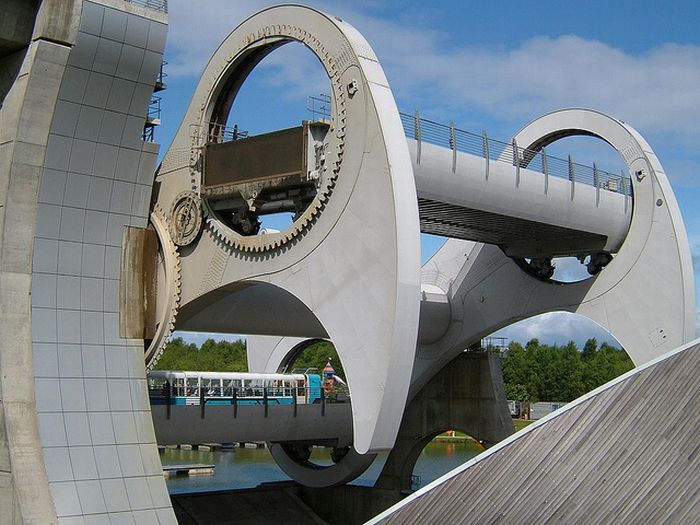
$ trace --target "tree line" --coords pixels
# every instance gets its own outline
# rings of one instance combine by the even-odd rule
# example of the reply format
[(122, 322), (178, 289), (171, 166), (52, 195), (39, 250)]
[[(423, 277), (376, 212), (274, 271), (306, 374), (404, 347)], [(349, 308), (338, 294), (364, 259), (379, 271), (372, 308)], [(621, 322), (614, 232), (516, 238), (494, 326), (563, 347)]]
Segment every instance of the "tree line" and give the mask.
[[(181, 338), (175, 338), (169, 342), (154, 368), (162, 370), (248, 372), (248, 367), (246, 349), (246, 341), (241, 339), (231, 342), (208, 339), (198, 348), (195, 344), (187, 343)], [(336, 351), (332, 344), (326, 341), (317, 341), (298, 354), (288, 370), (316, 368), (320, 374), (329, 359), (338, 376), (345, 379), (345, 373)]]
[(624, 349), (617, 348), (604, 342), (599, 346), (595, 337), (587, 340), (581, 352), (572, 340), (564, 346), (542, 344), (536, 339), (532, 339), (524, 347), (515, 341), (510, 343), (502, 363), (503, 376), (506, 395), (508, 399), (523, 401), (571, 401), (624, 373), (632, 369), (634, 365)]
[[(605, 343), (599, 346), (595, 337), (587, 340), (581, 352), (573, 341), (561, 346), (541, 344), (536, 338), (531, 340), (524, 346), (517, 342), (510, 343), (502, 361), (503, 376), (506, 395), (508, 399), (523, 401), (571, 401), (631, 369), (634, 365), (624, 350)], [(245, 339), (231, 342), (208, 339), (199, 348), (194, 344), (187, 344), (180, 338), (175, 338), (168, 344), (155, 369), (174, 370), (247, 372), (248, 368)], [(326, 341), (317, 341), (297, 355), (289, 370), (316, 368), (320, 374), (329, 358), (339, 377), (345, 379), (344, 370), (333, 345)]]

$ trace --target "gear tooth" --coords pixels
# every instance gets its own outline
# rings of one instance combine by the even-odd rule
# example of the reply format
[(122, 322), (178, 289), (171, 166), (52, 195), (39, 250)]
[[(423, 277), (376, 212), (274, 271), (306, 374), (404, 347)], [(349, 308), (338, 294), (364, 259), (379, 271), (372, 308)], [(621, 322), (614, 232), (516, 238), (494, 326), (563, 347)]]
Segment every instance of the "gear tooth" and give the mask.
[(325, 181), (312, 204), (302, 217), (284, 232), (273, 239), (259, 239), (257, 243), (245, 241), (222, 224), (213, 214), (209, 206), (203, 204), (202, 209), (204, 217), (203, 221), (211, 236), (216, 239), (220, 246), (247, 254), (258, 253), (263, 253), (270, 250), (278, 250), (308, 229), (326, 207), (336, 183), (344, 155), (347, 130), (347, 102), (344, 92), (344, 88), (338, 74), (331, 80), (334, 87), (333, 92), (336, 102), (336, 113), (334, 117), (337, 123), (335, 133), (338, 140), (334, 149), (335, 157), (332, 163), (330, 163), (331, 169), (326, 172)]
[(152, 212), (151, 221), (156, 228), (164, 255), (166, 267), (166, 281), (169, 281), (169, 305), (165, 320), (162, 325), (163, 329), (154, 342), (156, 346), (153, 351), (149, 351), (150, 356), (148, 361), (145, 365), (147, 370), (151, 370), (163, 353), (166, 345), (170, 340), (175, 327), (175, 323), (181, 299), (181, 282), (182, 278), (179, 252), (170, 235), (169, 221), (163, 212), (161, 207), (156, 203)]

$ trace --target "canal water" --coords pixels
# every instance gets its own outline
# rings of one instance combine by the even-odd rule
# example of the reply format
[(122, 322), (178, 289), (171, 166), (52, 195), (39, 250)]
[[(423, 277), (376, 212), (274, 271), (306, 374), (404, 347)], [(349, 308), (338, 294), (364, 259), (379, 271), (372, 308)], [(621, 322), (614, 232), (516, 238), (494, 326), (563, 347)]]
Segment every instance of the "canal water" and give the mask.
[[(186, 476), (182, 475), (166, 478), (169, 492), (173, 494), (247, 488), (256, 487), (259, 483), (289, 480), (276, 464), (267, 449), (234, 448), (230, 450), (204, 451), (167, 449), (161, 453), (161, 460), (164, 465), (184, 464), (215, 464), (214, 475)], [(468, 440), (451, 442), (433, 441), (426, 446), (418, 460), (414, 471), (418, 484), (415, 488), (425, 485), (480, 453), (483, 449), (478, 443)], [(352, 484), (370, 486), (374, 484), (386, 460), (386, 454), (380, 454), (369, 469)], [(311, 461), (320, 464), (331, 464), (325, 449), (312, 449)]]

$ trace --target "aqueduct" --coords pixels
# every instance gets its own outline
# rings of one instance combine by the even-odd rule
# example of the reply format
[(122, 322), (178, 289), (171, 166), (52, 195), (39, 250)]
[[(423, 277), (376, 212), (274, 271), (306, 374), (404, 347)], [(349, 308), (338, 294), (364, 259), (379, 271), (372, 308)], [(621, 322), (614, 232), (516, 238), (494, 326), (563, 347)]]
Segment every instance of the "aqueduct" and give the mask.
[[(643, 138), (625, 122), (589, 109), (552, 111), (528, 124), (508, 143), (476, 139), (451, 125), (431, 137), (429, 121), (399, 114), (387, 79), (369, 43), (349, 23), (311, 8), (287, 5), (265, 9), (245, 20), (223, 41), (208, 63), (174, 139), (157, 170), (158, 144), (142, 140), (148, 103), (157, 82), (165, 40), (165, 3), (110, 0), (35, 3), (36, 23), (21, 34), (3, 36), (3, 70), (10, 82), (2, 92), (0, 162), (2, 233), (0, 346), (2, 509), (13, 509), (9, 523), (67, 523), (74, 517), (119, 514), (175, 522), (160, 468), (145, 383), (145, 370), (157, 360), (173, 329), (258, 334), (248, 340), (251, 371), (278, 371), (300, 340), (331, 339), (342, 358), (352, 397), (353, 449), (323, 471), (300, 462), (282, 443), (272, 447), (275, 460), (294, 478), (309, 485), (328, 486), (348, 481), (365, 469), (374, 453), (394, 447), (407, 403), (423, 395), (437, 374), (480, 338), (508, 324), (544, 312), (562, 310), (583, 314), (614, 334), (638, 366), (694, 338), (694, 280), (688, 240), (676, 200), (659, 161)], [(227, 117), (247, 76), (265, 56), (288, 42), (301, 42), (318, 57), (331, 83), (331, 118), (245, 140), (227, 140)], [(594, 135), (611, 145), (624, 159), (630, 175), (620, 178), (569, 163), (562, 178), (544, 149), (555, 140), (570, 135)], [(551, 280), (551, 258), (568, 255), (587, 258), (591, 278), (567, 285)], [(293, 222), (285, 231), (260, 233), (259, 217), (279, 210), (295, 214)], [(421, 268), (420, 231), (452, 238)], [(498, 402), (498, 384), (490, 392)]]

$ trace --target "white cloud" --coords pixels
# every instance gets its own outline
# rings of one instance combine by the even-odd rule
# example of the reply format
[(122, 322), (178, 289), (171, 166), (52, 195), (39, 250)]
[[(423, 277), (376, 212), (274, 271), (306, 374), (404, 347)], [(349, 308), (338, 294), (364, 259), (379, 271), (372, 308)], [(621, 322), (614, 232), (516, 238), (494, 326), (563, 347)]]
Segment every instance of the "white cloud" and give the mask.
[(613, 336), (594, 322), (582, 316), (564, 312), (549, 312), (524, 320), (502, 329), (492, 335), (499, 337), (505, 337), (524, 344), (531, 339), (536, 338), (541, 342), (547, 344), (564, 344), (572, 339), (581, 350), (586, 340), (593, 337), (597, 338), (599, 344), (607, 342), (616, 346), (620, 346)]
[[(366, 15), (339, 2), (324, 2), (321, 7), (348, 20), (362, 32), (378, 53), (394, 89), (402, 94), (402, 99), (419, 102), (431, 100), (434, 106), (457, 111), (466, 107), (508, 122), (521, 122), (547, 111), (564, 106), (587, 106), (602, 110), (626, 120), (645, 132), (669, 133), (683, 139), (697, 139), (700, 127), (700, 47), (667, 43), (638, 54), (631, 54), (602, 42), (570, 35), (553, 38), (542, 36), (525, 41), (511, 48), (490, 48), (475, 46), (454, 47), (454, 37), (404, 19), (400, 22)], [(272, 2), (259, 0), (212, 0), (204, 2), (173, 1), (170, 8), (169, 72), (172, 76), (197, 74), (221, 40), (245, 17)], [(298, 89), (308, 88), (307, 79), (294, 60), (274, 60), (278, 76)], [(207, 31), (193, 31), (191, 21), (196, 17)]]
[(575, 257), (561, 257), (553, 260), (555, 271), (552, 278), (555, 280), (565, 282), (574, 282), (586, 279), (590, 277), (584, 265)]
[[(258, 0), (208, 0), (204, 2), (194, 2), (187, 0), (170, 0), (169, 5), (169, 24), (166, 54), (169, 58), (168, 74), (174, 76), (199, 75), (216, 48), (231, 31), (247, 17), (271, 3)], [(196, 21), (197, 28), (205, 29), (195, 29), (192, 21)]]

